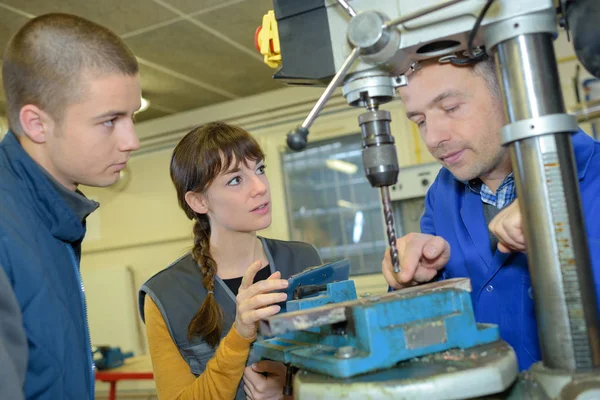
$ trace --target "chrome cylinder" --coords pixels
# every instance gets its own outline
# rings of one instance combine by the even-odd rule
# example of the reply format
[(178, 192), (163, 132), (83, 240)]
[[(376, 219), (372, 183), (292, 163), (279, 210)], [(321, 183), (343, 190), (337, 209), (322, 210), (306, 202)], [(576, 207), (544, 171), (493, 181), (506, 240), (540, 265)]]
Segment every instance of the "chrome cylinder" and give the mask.
[[(523, 228), (528, 247), (528, 259), (534, 294), (538, 327), (544, 365), (549, 368), (576, 371), (583, 371), (600, 366), (600, 336), (596, 297), (578, 183), (570, 133), (554, 133), (528, 137), (510, 142), (510, 152), (523, 220)], [(499, 43), (496, 48), (496, 62), (508, 123), (531, 120), (552, 114), (565, 114), (551, 34), (536, 33), (517, 36)]]

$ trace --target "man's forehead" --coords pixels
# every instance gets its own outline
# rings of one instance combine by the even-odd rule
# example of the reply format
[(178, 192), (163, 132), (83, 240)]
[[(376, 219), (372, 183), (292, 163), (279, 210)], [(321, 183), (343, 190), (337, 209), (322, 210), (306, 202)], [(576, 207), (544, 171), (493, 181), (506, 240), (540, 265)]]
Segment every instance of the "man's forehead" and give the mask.
[(461, 77), (465, 71), (457, 71), (461, 67), (445, 66), (440, 67), (432, 66), (428, 66), (424, 68), (414, 72), (409, 78), (407, 86), (398, 89), (398, 93), (400, 98), (406, 106), (407, 103), (423, 105), (442, 100), (444, 98), (460, 96), (465, 94), (464, 87), (466, 83)]

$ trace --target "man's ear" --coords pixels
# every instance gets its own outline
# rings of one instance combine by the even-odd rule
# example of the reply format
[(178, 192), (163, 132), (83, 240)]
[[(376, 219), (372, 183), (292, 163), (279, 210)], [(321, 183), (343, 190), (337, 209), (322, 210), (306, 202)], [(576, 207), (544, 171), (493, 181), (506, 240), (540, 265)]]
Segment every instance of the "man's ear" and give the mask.
[(45, 143), (47, 138), (47, 135), (52, 133), (55, 125), (53, 119), (44, 111), (38, 107), (32, 104), (27, 104), (21, 108), (19, 115), (20, 123), (24, 133), (29, 139), (38, 144)]
[(209, 210), (207, 200), (205, 195), (192, 191), (188, 191), (185, 195), (185, 201), (195, 213), (200, 214), (207, 214)]

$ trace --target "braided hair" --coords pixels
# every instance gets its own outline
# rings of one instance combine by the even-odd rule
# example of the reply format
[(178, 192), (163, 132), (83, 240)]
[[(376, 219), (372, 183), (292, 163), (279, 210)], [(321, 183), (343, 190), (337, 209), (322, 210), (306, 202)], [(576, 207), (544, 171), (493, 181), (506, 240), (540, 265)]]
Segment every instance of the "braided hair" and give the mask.
[(207, 296), (188, 325), (188, 337), (202, 337), (210, 346), (217, 347), (222, 333), (223, 313), (214, 296), (215, 280), (217, 272), (217, 265), (210, 252), (211, 223), (208, 215), (196, 213), (187, 202), (185, 198), (187, 192), (204, 193), (219, 174), (242, 162), (253, 161), (257, 162), (264, 159), (264, 154), (256, 140), (242, 128), (220, 122), (213, 122), (196, 128), (185, 135), (175, 148), (170, 162), (170, 174), (176, 190), (179, 204), (189, 219), (195, 221), (193, 229), (194, 237), (194, 245), (191, 253), (203, 276), (202, 283), (207, 292)]

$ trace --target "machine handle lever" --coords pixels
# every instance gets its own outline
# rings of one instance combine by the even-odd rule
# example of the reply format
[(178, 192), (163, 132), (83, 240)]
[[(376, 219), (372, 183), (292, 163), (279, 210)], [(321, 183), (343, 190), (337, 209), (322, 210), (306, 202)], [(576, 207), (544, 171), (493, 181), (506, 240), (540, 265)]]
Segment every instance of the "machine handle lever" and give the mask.
[(344, 0), (337, 0), (338, 4), (345, 10), (350, 17), (352, 17), (356, 16), (356, 13), (354, 9)]
[(358, 57), (361, 51), (359, 47), (355, 47), (351, 52), (333, 78), (321, 96), (304, 121), (299, 127), (287, 134), (287, 141), (288, 145), (292, 150), (299, 151), (303, 150), (306, 146), (307, 142), (308, 130), (327, 102), (335, 90), (347, 75), (348, 71)]

